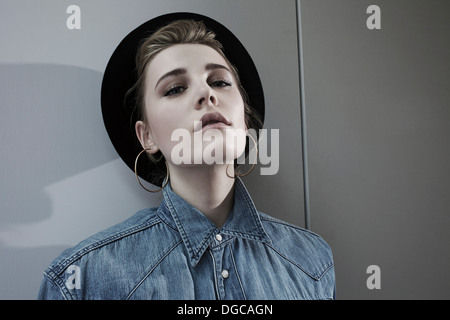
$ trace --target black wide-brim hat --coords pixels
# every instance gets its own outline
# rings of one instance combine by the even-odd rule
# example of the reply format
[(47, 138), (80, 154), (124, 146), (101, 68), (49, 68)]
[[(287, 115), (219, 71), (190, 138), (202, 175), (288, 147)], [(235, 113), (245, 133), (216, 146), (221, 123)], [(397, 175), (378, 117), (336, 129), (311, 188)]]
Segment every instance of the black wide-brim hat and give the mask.
[[(143, 149), (135, 133), (135, 122), (139, 119), (134, 119), (134, 106), (127, 106), (124, 102), (126, 93), (135, 83), (137, 79), (135, 60), (137, 51), (143, 39), (147, 38), (160, 28), (176, 20), (189, 19), (203, 22), (207, 28), (216, 34), (216, 39), (223, 45), (224, 53), (230, 62), (237, 68), (242, 85), (248, 96), (248, 103), (259, 115), (262, 121), (264, 120), (264, 97), (261, 82), (255, 65), (246, 49), (230, 30), (218, 22), (208, 17), (199, 14), (180, 12), (162, 15), (144, 23), (128, 34), (120, 43), (113, 53), (106, 67), (101, 88), (101, 106), (104, 123), (111, 142), (119, 155), (129, 168), (134, 171), (134, 164), (137, 156)], [(144, 157), (140, 158), (137, 172), (140, 177), (148, 182), (161, 187), (166, 168), (164, 163), (154, 163)]]

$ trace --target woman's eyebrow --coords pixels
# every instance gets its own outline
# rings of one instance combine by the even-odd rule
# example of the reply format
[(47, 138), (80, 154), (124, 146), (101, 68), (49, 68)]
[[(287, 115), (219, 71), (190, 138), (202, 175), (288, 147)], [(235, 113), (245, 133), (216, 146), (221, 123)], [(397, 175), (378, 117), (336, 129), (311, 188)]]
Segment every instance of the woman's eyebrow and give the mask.
[(160, 77), (155, 86), (155, 90), (160, 82), (164, 79), (171, 76), (176, 76), (184, 74), (187, 72), (187, 69), (183, 68), (177, 68), (173, 70), (166, 73), (162, 76)]
[(224, 69), (231, 73), (231, 71), (227, 67), (220, 64), (213, 63), (209, 63), (205, 66), (205, 70), (209, 71), (210, 70), (220, 69)]

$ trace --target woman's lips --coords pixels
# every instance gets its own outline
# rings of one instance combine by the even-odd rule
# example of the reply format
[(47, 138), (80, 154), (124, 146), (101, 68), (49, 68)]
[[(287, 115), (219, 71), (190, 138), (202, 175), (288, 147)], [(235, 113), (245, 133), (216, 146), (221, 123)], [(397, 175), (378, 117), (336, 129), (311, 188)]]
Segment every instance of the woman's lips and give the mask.
[(222, 115), (218, 112), (213, 112), (211, 113), (207, 113), (203, 115), (199, 122), (196, 122), (195, 126), (194, 131), (213, 129), (217, 129), (224, 128), (231, 126), (231, 123)]
[(202, 126), (202, 130), (204, 131), (210, 129), (217, 129), (229, 127), (230, 126), (222, 122), (213, 122), (215, 123), (210, 123)]

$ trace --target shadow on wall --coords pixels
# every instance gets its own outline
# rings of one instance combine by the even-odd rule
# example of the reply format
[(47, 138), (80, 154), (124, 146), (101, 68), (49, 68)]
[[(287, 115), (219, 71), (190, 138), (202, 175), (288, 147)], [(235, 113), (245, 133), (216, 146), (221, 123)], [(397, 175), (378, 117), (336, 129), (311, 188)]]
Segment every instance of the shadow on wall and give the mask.
[[(149, 203), (148, 195), (140, 191), (132, 173), (115, 152), (104, 128), (100, 105), (101, 73), (77, 67), (50, 65), (0, 65), (0, 95), (1, 99), (0, 140), (1, 167), (0, 172), (0, 253), (1, 257), (0, 266), (0, 299), (36, 299), (44, 268), (65, 248), (102, 229), (123, 220), (144, 206), (156, 205), (161, 201), (157, 198), (153, 204)], [(129, 201), (122, 201), (116, 194), (125, 195)]]
[(8, 200), (0, 202), (2, 230), (5, 223), (13, 223), (34, 222), (49, 218), (51, 211), (51, 204), (43, 191), (44, 187), (83, 171), (93, 168), (112, 160), (114, 155), (111, 151), (109, 140), (103, 127), (99, 102), (101, 82), (101, 73), (74, 67), (50, 65), (9, 65), (0, 67), (0, 94), (1, 98), (0, 139), (0, 149), (2, 161), (0, 193)]

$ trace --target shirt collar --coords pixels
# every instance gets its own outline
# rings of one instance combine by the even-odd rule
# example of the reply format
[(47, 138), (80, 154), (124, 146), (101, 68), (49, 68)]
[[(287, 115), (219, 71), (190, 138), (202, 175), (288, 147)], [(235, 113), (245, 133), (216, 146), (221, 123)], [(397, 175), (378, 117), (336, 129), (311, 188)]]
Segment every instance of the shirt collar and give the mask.
[(185, 201), (172, 190), (169, 183), (163, 190), (164, 199), (161, 205), (162, 210), (159, 210), (161, 218), (180, 232), (184, 244), (187, 250), (192, 266), (196, 265), (207, 248), (213, 240), (216, 234), (227, 235), (263, 242), (271, 242), (263, 227), (258, 213), (254, 204), (249, 194), (242, 181), (237, 177), (235, 183), (234, 206), (222, 228), (217, 228), (205, 215)]

